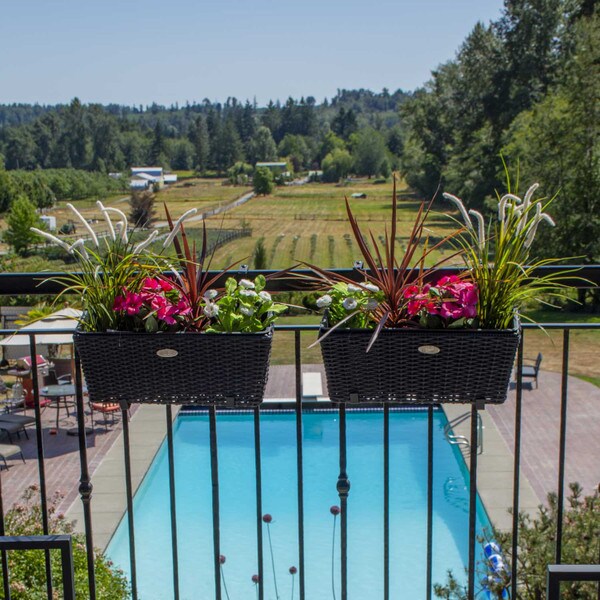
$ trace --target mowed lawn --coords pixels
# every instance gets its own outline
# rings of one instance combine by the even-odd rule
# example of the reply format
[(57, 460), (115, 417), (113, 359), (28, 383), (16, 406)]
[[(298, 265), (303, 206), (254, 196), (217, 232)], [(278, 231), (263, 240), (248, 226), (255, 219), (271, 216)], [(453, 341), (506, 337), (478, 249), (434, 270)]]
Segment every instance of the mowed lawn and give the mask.
[[(267, 268), (274, 269), (286, 268), (299, 262), (307, 262), (330, 268), (351, 267), (354, 261), (361, 258), (360, 251), (355, 241), (347, 218), (344, 197), (348, 197), (365, 236), (372, 232), (378, 245), (382, 248), (386, 229), (390, 227), (392, 204), (392, 184), (375, 185), (365, 180), (341, 187), (331, 184), (311, 184), (278, 188), (273, 195), (255, 198), (243, 205), (226, 213), (223, 220), (223, 227), (227, 229), (235, 228), (237, 222), (246, 221), (253, 230), (252, 237), (239, 240), (220, 249), (215, 256), (214, 266), (220, 267), (241, 256), (251, 260), (257, 240), (263, 237), (267, 255)], [(400, 252), (405, 245), (420, 203), (402, 187), (399, 194), (399, 203), (397, 241)], [(454, 228), (451, 222), (440, 215), (430, 215), (428, 235), (442, 237), (451, 232)], [(367, 193), (367, 199), (350, 198), (351, 193)], [(429, 265), (439, 259), (441, 255), (436, 251), (430, 256)], [(439, 204), (438, 210), (449, 208)], [(211, 222), (221, 221), (221, 215)], [(452, 253), (447, 248), (441, 252)]]

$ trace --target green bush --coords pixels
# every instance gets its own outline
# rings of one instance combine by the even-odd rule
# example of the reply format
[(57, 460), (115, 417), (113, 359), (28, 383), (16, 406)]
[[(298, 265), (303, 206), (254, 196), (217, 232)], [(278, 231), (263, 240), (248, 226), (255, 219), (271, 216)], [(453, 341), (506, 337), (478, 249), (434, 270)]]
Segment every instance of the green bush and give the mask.
[[(13, 551), (8, 554), (11, 596), (12, 600), (46, 600), (44, 551), (30, 550), (28, 551)], [(85, 539), (83, 535), (73, 533), (73, 523), (67, 521), (63, 515), (56, 512), (57, 505), (61, 498), (58, 494), (49, 503), (49, 529), (52, 534), (69, 534), (73, 536), (72, 543), (76, 593), (77, 598), (88, 598), (87, 558), (85, 547)], [(6, 534), (14, 536), (33, 535), (42, 535), (41, 507), (37, 502), (39, 489), (36, 484), (27, 488), (20, 501), (5, 513), (5, 524)], [(95, 567), (97, 594), (98, 600), (124, 600), (130, 598), (129, 585), (122, 571), (116, 568), (100, 551), (95, 550)], [(62, 597), (62, 583), (60, 553), (52, 550), (51, 557), (54, 589), (57, 598)], [(0, 573), (0, 587), (2, 587), (2, 577)]]
[[(517, 595), (518, 600), (546, 600), (546, 575), (547, 565), (555, 563), (557, 512), (558, 501), (556, 493), (548, 494), (548, 506), (538, 506), (539, 513), (536, 519), (522, 513), (518, 516), (518, 541), (519, 541)], [(583, 497), (581, 486), (573, 482), (570, 486), (571, 494), (566, 498), (563, 519), (562, 560), (563, 564), (598, 564), (600, 538), (600, 491), (596, 490), (592, 496)], [(503, 557), (507, 568), (503, 576), (497, 581), (490, 581), (490, 590), (495, 597), (502, 598), (502, 590), (510, 585), (512, 533), (493, 530), (493, 539), (503, 551)], [(597, 600), (597, 583), (575, 582), (561, 585), (561, 600)], [(445, 600), (467, 600), (467, 589), (458, 582), (455, 576), (450, 571), (445, 585), (435, 584), (434, 589), (436, 596)], [(487, 564), (479, 565), (476, 582), (489, 575)]]

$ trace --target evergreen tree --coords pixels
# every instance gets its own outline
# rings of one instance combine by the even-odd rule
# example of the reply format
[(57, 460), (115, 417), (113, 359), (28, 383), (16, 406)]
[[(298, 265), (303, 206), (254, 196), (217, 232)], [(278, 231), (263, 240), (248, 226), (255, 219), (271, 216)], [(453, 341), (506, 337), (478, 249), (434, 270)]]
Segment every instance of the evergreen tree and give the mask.
[(24, 195), (19, 195), (13, 202), (11, 206), (6, 220), (7, 224), (7, 229), (4, 233), (3, 240), (12, 247), (15, 253), (22, 256), (26, 255), (30, 245), (38, 241), (39, 237), (29, 228), (34, 227), (40, 228), (41, 222), (37, 214), (35, 205)]

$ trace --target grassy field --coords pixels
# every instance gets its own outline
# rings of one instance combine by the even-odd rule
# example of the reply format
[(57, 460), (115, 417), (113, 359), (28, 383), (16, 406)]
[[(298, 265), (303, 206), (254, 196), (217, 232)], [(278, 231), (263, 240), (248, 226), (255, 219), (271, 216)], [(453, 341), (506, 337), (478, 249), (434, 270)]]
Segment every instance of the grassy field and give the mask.
[[(227, 213), (223, 219), (223, 227), (229, 229), (242, 220), (248, 222), (253, 231), (253, 236), (223, 247), (215, 256), (215, 266), (220, 267), (230, 263), (234, 257), (251, 257), (257, 240), (262, 237), (267, 251), (267, 268), (276, 269), (288, 267), (300, 261), (310, 262), (326, 267), (351, 267), (355, 259), (361, 258), (358, 246), (354, 240), (347, 220), (344, 197), (356, 192), (367, 193), (367, 199), (349, 199), (365, 235), (371, 230), (381, 246), (387, 224), (389, 229), (391, 206), (391, 185), (374, 185), (365, 179), (342, 188), (331, 184), (314, 184), (278, 188), (272, 196), (254, 198), (249, 202)], [(400, 249), (405, 243), (406, 237), (410, 232), (416, 211), (420, 205), (406, 189), (401, 189), (399, 196), (399, 224), (397, 238)], [(448, 234), (453, 229), (452, 225), (441, 216), (431, 215), (429, 235), (440, 236)], [(436, 253), (431, 256), (430, 264), (441, 255)]]
[[(584, 330), (580, 331), (572, 330), (570, 334), (569, 349), (569, 373), (591, 382), (600, 386), (600, 364), (598, 360), (600, 353), (600, 331)], [(563, 331), (537, 329), (526, 331), (524, 339), (524, 356), (533, 361), (540, 351), (543, 355), (542, 369), (560, 373), (562, 365)], [(568, 323), (585, 322), (600, 322), (600, 317), (583, 313), (576, 313), (557, 310), (534, 311), (529, 316), (539, 323), (548, 322)]]

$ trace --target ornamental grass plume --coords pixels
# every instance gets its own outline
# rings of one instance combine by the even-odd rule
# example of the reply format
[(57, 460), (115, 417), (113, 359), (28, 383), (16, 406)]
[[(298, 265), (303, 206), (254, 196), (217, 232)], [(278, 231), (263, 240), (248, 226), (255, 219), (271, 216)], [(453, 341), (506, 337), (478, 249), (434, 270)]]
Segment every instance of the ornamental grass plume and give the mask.
[(452, 194), (444, 193), (444, 197), (456, 206), (465, 225), (464, 232), (455, 238), (464, 257), (471, 281), (476, 284), (479, 298), (477, 305), (477, 326), (486, 329), (507, 329), (512, 327), (515, 312), (530, 300), (545, 302), (540, 296), (565, 299), (568, 287), (563, 281), (573, 278), (564, 272), (542, 275), (536, 274), (536, 270), (542, 267), (559, 264), (560, 260), (552, 258), (537, 259), (533, 257), (531, 248), (539, 227), (543, 222), (553, 227), (554, 221), (546, 212), (553, 199), (533, 199), (539, 185), (534, 183), (521, 198), (511, 187), (510, 179), (507, 174), (507, 193), (497, 199), (497, 218), (491, 219), (486, 228), (484, 216), (476, 210), (467, 211), (462, 201)]

